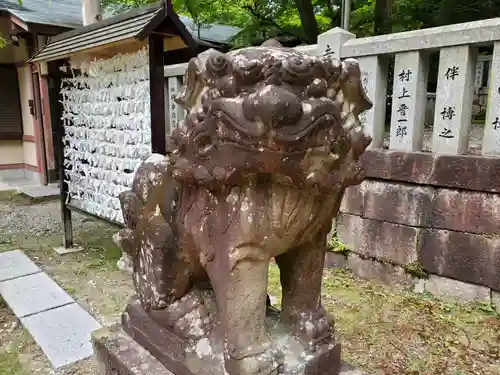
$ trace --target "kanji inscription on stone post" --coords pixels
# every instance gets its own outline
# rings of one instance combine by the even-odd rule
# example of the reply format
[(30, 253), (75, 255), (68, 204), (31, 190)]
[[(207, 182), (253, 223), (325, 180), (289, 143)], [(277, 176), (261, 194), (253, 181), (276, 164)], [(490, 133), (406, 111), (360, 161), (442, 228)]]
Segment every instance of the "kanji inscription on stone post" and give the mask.
[(395, 64), (392, 101), (391, 128), (390, 139), (390, 149), (409, 151), (417, 151), (421, 149), (423, 133), (425, 100), (426, 93), (428, 60), (427, 56), (418, 51), (397, 54)]
[(495, 155), (500, 155), (500, 42), (496, 42), (494, 45), (493, 57), (490, 66), (491, 66), (489, 92), (487, 108), (484, 131), (483, 144), (482, 150), (484, 154)]
[(432, 148), (432, 152), (443, 153), (462, 154), (467, 152), (468, 146), (468, 137), (471, 121), (472, 107), (477, 51), (468, 46), (441, 48), (438, 77)]
[[(369, 78), (369, 74), (367, 71), (363, 71), (362, 74), (362, 85), (365, 92), (366, 93), (368, 93)], [(365, 125), (367, 120), (367, 112), (363, 112), (363, 113), (359, 115), (359, 119), (362, 125)]]
[(387, 88), (387, 62), (383, 56), (365, 56), (357, 59), (359, 63), (362, 74), (362, 83), (366, 93), (369, 98), (375, 98), (372, 109), (359, 116), (361, 121), (365, 128), (365, 132), (372, 137), (372, 142), (369, 148), (375, 148), (382, 147), (384, 131)]
[(179, 91), (182, 84), (182, 81), (180, 77), (168, 77), (168, 108), (170, 127), (170, 131), (176, 129), (180, 121), (183, 120), (184, 115), (184, 111), (180, 105), (175, 102), (175, 98)]

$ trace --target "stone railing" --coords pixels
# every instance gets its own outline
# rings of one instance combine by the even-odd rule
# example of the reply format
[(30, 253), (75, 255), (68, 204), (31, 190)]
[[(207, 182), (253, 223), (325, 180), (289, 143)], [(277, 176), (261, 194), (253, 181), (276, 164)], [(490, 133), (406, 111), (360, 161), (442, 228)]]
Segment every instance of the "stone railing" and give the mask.
[[(342, 29), (333, 29), (319, 37), (317, 46), (306, 46), (318, 54), (331, 53), (342, 58), (354, 57), (361, 63), (366, 91), (375, 106), (362, 118), (366, 129), (373, 137), (371, 149), (364, 154), (363, 161), (367, 178), (361, 186), (348, 189), (336, 225), (337, 236), (350, 250), (349, 254), (330, 254), (329, 263), (348, 267), (360, 276), (414, 285), (417, 290), (469, 300), (493, 301), (500, 309), (500, 183), (496, 177), (500, 172), (500, 73), (500, 18), (463, 24), (360, 39)], [(425, 115), (429, 115), (427, 85), (429, 66), (429, 53), (438, 51), (439, 55), (438, 77), (432, 128), (425, 127)], [(484, 90), (484, 67), (491, 69), (486, 83), (489, 88), (484, 126), (473, 126), (471, 122), (474, 94)], [(389, 136), (385, 134), (388, 58), (395, 57), (393, 77)], [(493, 45), (493, 58), (477, 57), (478, 45)]]
[[(374, 104), (372, 109), (362, 116), (362, 122), (373, 140), (363, 159), (367, 178), (361, 186), (348, 188), (335, 228), (339, 240), (348, 246), (348, 254), (330, 253), (326, 264), (349, 268), (359, 276), (414, 285), (416, 289), (468, 300), (495, 301), (500, 308), (500, 159), (500, 49), (500, 18), (464, 24), (358, 39), (352, 34), (338, 27), (318, 36), (318, 44), (295, 47), (299, 50), (319, 55), (328, 54), (338, 58), (357, 58), (363, 72), (363, 82), (367, 94)], [(491, 69), (488, 85), (490, 89), (484, 128), (471, 125), (473, 99), (485, 66)], [(169, 95), (178, 89), (186, 64), (165, 67), (168, 96), (169, 124), (175, 124), (183, 113)], [(437, 93), (427, 94), (429, 53), (437, 51), (439, 55)], [(388, 89), (388, 59), (395, 56), (390, 116), (386, 116)], [(485, 58), (477, 57), (477, 46), (495, 45), (491, 63), (484, 65)], [(429, 108), (428, 102), (434, 102), (434, 108)], [(386, 132), (388, 118), (390, 131)], [(434, 124), (431, 128), (423, 124)]]
[[(180, 89), (184, 79), (184, 75), (188, 65), (187, 61), (186, 63), (182, 63), (164, 66), (165, 81), (165, 85), (166, 127), (167, 125), (166, 133), (170, 134), (171, 132), (186, 115), (185, 111), (181, 106), (176, 103), (174, 99)], [(214, 49), (208, 49), (197, 56), (202, 60), (206, 58)]]

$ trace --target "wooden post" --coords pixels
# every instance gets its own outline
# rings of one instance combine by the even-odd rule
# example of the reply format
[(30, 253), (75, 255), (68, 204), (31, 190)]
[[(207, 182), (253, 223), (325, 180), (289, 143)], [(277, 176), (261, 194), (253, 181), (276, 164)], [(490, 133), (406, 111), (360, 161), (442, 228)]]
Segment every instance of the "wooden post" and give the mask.
[(63, 108), (60, 99), (61, 72), (59, 70), (59, 65), (57, 61), (48, 63), (50, 75), (54, 80), (54, 89), (49, 97), (50, 102), (50, 107), (55, 109), (55, 111), (51, 113), (51, 119), (52, 125), (55, 129), (56, 138), (54, 141), (54, 150), (58, 160), (59, 178), (60, 198), (61, 216), (63, 228), (63, 244), (65, 249), (73, 248), (74, 243), (73, 239), (72, 216), (70, 209), (66, 206), (66, 202), (69, 195), (68, 185), (65, 181), (66, 177), (64, 163), (64, 139), (65, 131), (62, 119)]
[(150, 89), (151, 128), (152, 152), (165, 155), (166, 151), (166, 137), (165, 114), (165, 104), (164, 51), (164, 36), (154, 33), (148, 38), (149, 46), (149, 67)]

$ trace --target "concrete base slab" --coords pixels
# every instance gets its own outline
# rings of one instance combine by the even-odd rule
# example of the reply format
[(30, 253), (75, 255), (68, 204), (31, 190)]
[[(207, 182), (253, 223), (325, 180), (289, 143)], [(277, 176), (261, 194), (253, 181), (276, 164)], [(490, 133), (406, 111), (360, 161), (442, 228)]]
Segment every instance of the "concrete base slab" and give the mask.
[(19, 277), (37, 273), (41, 272), (40, 268), (27, 257), (22, 251), (18, 250), (0, 253), (0, 282)]
[(35, 199), (45, 198), (58, 197), (60, 194), (60, 190), (57, 184), (48, 184), (50, 185), (19, 186), (17, 190), (21, 193)]
[(61, 247), (54, 247), (53, 249), (57, 254), (62, 255), (70, 253), (74, 253), (83, 251), (85, 249), (82, 247), (78, 247), (78, 246), (76, 247), (69, 248)]
[[(101, 369), (100, 375), (112, 374), (119, 375), (178, 375), (169, 370), (149, 352), (146, 350), (122, 330), (120, 325), (116, 325), (108, 328), (102, 328), (92, 333), (92, 343), (94, 347), (95, 355)], [(339, 375), (366, 375), (350, 365), (343, 363), (341, 367)]]
[(10, 191), (14, 189), (7, 183), (0, 181), (0, 191)]
[(77, 361), (90, 357), (93, 351), (90, 339), (92, 331), (98, 329), (102, 326), (46, 274), (37, 266), (20, 250), (11, 251), (0, 254), (0, 294), (41, 348), (48, 358), (55, 370)]
[(13, 311), (16, 316), (20, 318), (65, 305), (69, 304), (75, 301), (45, 273), (39, 273), (31, 275), (0, 282), (0, 294)]
[(55, 370), (72, 363), (92, 356), (93, 352), (91, 341), (91, 332), (100, 328), (100, 324), (78, 304), (72, 302), (72, 304), (26, 317), (21, 319), (21, 322), (30, 333), (48, 358)]
[(29, 197), (33, 199), (39, 199), (57, 197), (60, 195), (60, 191), (58, 183), (53, 183), (46, 185), (42, 185), (37, 181), (38, 179), (23, 178), (19, 178), (7, 179), (2, 180), (0, 175), (0, 191), (16, 191)]

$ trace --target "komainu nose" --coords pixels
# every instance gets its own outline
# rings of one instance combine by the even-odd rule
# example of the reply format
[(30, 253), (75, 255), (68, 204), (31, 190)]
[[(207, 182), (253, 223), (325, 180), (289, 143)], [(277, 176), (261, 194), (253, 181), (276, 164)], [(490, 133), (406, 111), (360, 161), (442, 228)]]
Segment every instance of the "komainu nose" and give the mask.
[(267, 130), (274, 129), (278, 129), (285, 126), (291, 126), (297, 123), (302, 118), (303, 112), (301, 100), (293, 93), (278, 86), (268, 85), (258, 91), (249, 95), (243, 102), (243, 109), (245, 117), (251, 121), (260, 121)]

